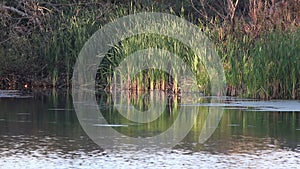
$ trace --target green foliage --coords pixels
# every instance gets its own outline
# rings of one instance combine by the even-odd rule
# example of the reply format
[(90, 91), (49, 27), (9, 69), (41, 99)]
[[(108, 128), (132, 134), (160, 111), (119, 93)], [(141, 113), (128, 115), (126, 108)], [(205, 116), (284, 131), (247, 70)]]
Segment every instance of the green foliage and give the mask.
[(299, 30), (295, 32), (282, 32), (276, 31), (267, 33), (254, 43), (254, 46), (252, 50), (250, 50), (250, 55), (252, 60), (251, 71), (248, 75), (248, 79), (247, 84), (248, 84), (249, 92), (252, 97), (281, 98), (292, 98), (294, 99), (299, 97), (299, 90), (300, 86), (299, 81), (300, 74), (299, 70), (300, 66), (300, 34)]
[[(188, 64), (193, 72), (197, 78), (198, 84), (203, 93), (209, 92), (209, 88), (207, 86), (209, 83), (209, 79), (204, 66), (202, 62), (200, 61), (200, 57), (196, 55), (190, 48), (178, 40), (169, 37), (156, 34), (139, 34), (141, 35), (133, 36), (124, 40), (118, 45), (114, 46), (110, 52), (105, 57), (100, 65), (98, 75), (98, 80), (106, 85), (108, 82), (110, 86), (111, 81), (106, 81), (107, 78), (113, 75), (114, 68), (118, 66), (121, 61), (131, 54), (137, 51), (149, 48), (163, 49), (168, 51), (174, 54), (182, 59)], [(164, 83), (168, 83), (165, 72), (154, 70), (147, 70), (149, 71), (143, 72), (135, 77), (129, 77), (131, 82), (142, 80), (141, 77), (153, 79), (152, 83), (164, 81)], [(151, 84), (151, 83), (145, 86), (147, 89)], [(172, 65), (173, 67), (180, 66), (182, 65)]]
[(53, 16), (51, 26), (55, 30), (52, 30), (51, 34), (51, 38), (49, 39), (47, 47), (45, 49), (46, 62), (48, 63), (48, 67), (47, 71), (52, 75), (52, 79), (56, 79), (53, 82), (53, 86), (56, 86), (57, 75), (62, 76), (68, 81), (66, 85), (70, 85), (69, 79), (71, 78), (72, 68), (75, 63), (77, 56), (87, 39), (91, 36), (93, 32), (97, 31), (101, 23), (96, 22), (97, 14), (98, 16), (97, 10), (91, 10), (94, 12), (84, 9), (80, 9), (80, 7), (73, 6), (66, 14), (64, 11), (58, 16)]
[[(22, 6), (25, 1), (2, 1), (4, 5), (13, 7), (22, 12), (27, 11), (28, 17), (20, 17), (20, 13), (5, 9), (0, 9), (1, 14), (0, 21), (0, 80), (6, 76), (13, 74), (21, 76), (28, 76), (34, 79), (48, 79), (47, 83), (57, 87), (62, 86), (70, 86), (70, 82), (72, 71), (77, 55), (88, 38), (102, 26), (120, 17), (130, 14), (146, 11), (168, 12), (187, 19), (198, 25), (203, 31), (214, 43), (222, 60), (226, 75), (228, 95), (257, 98), (300, 98), (300, 72), (300, 32), (297, 20), (299, 9), (296, 0), (293, 8), (281, 2), (272, 3), (265, 6), (251, 4), (248, 11), (244, 9), (245, 13), (249, 12), (247, 16), (233, 18), (229, 21), (225, 21), (221, 16), (226, 16), (226, 9), (220, 8), (222, 6), (214, 6), (214, 10), (203, 8), (212, 5), (208, 0), (206, 4), (196, 3), (190, 4), (186, 1), (161, 1), (165, 5), (159, 5), (158, 1), (128, 1), (124, 2), (116, 1), (82, 0), (72, 3), (66, 0), (52, 0), (40, 3), (32, 2)], [(147, 34), (127, 38), (112, 48), (99, 66), (97, 78), (99, 84), (112, 85), (113, 69), (127, 56), (139, 50), (151, 47), (164, 49), (179, 56), (189, 65), (196, 76), (200, 90), (209, 95), (209, 79), (205, 70), (205, 66), (191, 50), (180, 42), (169, 37), (153, 34)], [(140, 84), (142, 88), (154, 88), (156, 83), (167, 83), (168, 75), (158, 70), (147, 70), (134, 77), (129, 77), (130, 83)], [(237, 9), (240, 13), (248, 4), (240, 0), (244, 4), (238, 4)], [(200, 16), (201, 9), (205, 9), (203, 12), (210, 17)], [(275, 13), (271, 17), (270, 12), (276, 7)], [(212, 14), (218, 10), (221, 14)], [(141, 84), (142, 81), (149, 84)], [(221, 0), (217, 3), (224, 3)]]

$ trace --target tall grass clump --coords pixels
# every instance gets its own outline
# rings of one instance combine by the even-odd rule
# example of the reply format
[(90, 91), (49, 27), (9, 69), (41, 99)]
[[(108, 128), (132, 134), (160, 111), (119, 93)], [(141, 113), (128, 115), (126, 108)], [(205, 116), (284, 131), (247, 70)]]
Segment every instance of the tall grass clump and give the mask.
[[(48, 64), (47, 70), (50, 74), (52, 81), (52, 86), (57, 86), (57, 84), (62, 85), (70, 86), (70, 81), (73, 67), (75, 63), (77, 56), (84, 44), (91, 35), (99, 28), (99, 24), (95, 21), (98, 14), (95, 10), (88, 11), (87, 8), (82, 8), (82, 10), (80, 6), (70, 6), (68, 11), (63, 11), (57, 16), (53, 16), (54, 23), (52, 21), (53, 26), (50, 26), (57, 29), (52, 30), (50, 39), (48, 42), (47, 48), (45, 48), (45, 52), (46, 60)], [(58, 81), (58, 78), (63, 79), (63, 83)]]
[[(205, 18), (210, 18), (205, 23), (210, 27), (208, 36), (216, 43), (219, 53), (222, 58), (224, 68), (226, 73), (227, 91), (227, 95), (246, 97), (269, 99), (272, 98), (299, 98), (299, 78), (296, 70), (299, 70), (299, 50), (298, 43), (300, 19), (300, 5), (299, 0), (283, 1), (279, 1), (273, 0), (269, 1), (257, 0), (250, 0), (242, 12), (239, 8), (241, 1), (223, 0), (226, 5), (225, 11), (219, 11), (217, 7), (213, 6), (204, 0), (202, 4), (208, 6), (210, 10), (199, 7), (197, 12)], [(208, 17), (207, 13), (216, 11), (213, 17)]]
[[(71, 3), (62, 4), (59, 9), (58, 13), (54, 15), (50, 24), (53, 29), (50, 36), (51, 38), (45, 51), (45, 56), (47, 56), (47, 61), (50, 65), (48, 71), (52, 77), (53, 86), (57, 86), (56, 82), (57, 83), (68, 86), (71, 84), (70, 80), (73, 69), (74, 64), (79, 53), (84, 44), (91, 36), (94, 33), (104, 25), (118, 18), (129, 14), (133, 11), (141, 10), (139, 4), (135, 5), (129, 2), (122, 4), (115, 4), (108, 2), (104, 3), (104, 2), (95, 0), (93, 1), (84, 1), (84, 0), (77, 3)], [(57, 73), (62, 81), (55, 81)]]
[(248, 74), (248, 82), (247, 80), (248, 88), (248, 93), (251, 97), (266, 98), (282, 98), (291, 99), (299, 98), (300, 90), (300, 51), (300, 31), (298, 30), (294, 32), (285, 32), (275, 31), (269, 32), (265, 34), (259, 39), (255, 42), (253, 47), (250, 51), (251, 61), (252, 59), (251, 69), (251, 73)]
[[(105, 57), (100, 65), (98, 72), (98, 82), (102, 82), (104, 84), (98, 83), (98, 84), (103, 87), (103, 84), (113, 85), (112, 79), (114, 70), (114, 68), (118, 66), (120, 62), (124, 60), (128, 56), (140, 50), (151, 48), (162, 49), (166, 50), (176, 55), (186, 62), (190, 67), (192, 71), (197, 78), (198, 85), (200, 89), (203, 93), (209, 93), (209, 89), (207, 85), (209, 80), (204, 66), (197, 55), (188, 47), (181, 42), (173, 38), (156, 34), (140, 34), (123, 40), (120, 44), (113, 47), (109, 54)], [(151, 69), (145, 70), (139, 73), (133, 77), (125, 77), (126, 81), (123, 82), (126, 89), (137, 91), (144, 91), (158, 89), (171, 92), (178, 93), (180, 89), (178, 88), (180, 87), (177, 78), (172, 76), (172, 68), (180, 67), (182, 65), (170, 65), (169, 72), (164, 72), (160, 70), (156, 69)], [(132, 69), (128, 66), (128, 70)], [(157, 62), (155, 59), (153, 62)]]
[[(189, 64), (193, 72), (198, 76), (197, 80), (199, 85), (203, 92), (209, 93), (207, 86), (208, 77), (199, 57), (194, 54), (194, 52), (181, 42), (170, 37), (164, 36), (157, 34), (141, 34), (122, 40), (119, 44), (112, 47), (112, 48), (104, 58), (101, 63), (99, 67), (96, 79), (97, 79), (97, 86), (102, 89), (105, 88), (111, 90), (114, 85), (114, 80), (116, 83), (116, 79), (112, 79), (119, 73), (113, 71), (125, 58), (134, 53), (141, 50), (151, 48), (159, 49), (163, 49), (175, 54), (181, 58)], [(124, 88), (120, 90), (123, 90), (142, 91), (158, 89), (171, 92), (178, 93), (180, 89), (179, 88), (179, 83), (176, 79), (178, 77), (171, 77), (172, 69), (170, 69), (170, 72), (165, 72), (155, 69), (149, 69), (141, 72), (137, 74), (133, 77), (123, 77), (121, 82)], [(132, 14), (144, 11), (155, 11), (164, 10), (157, 8), (153, 8), (153, 6), (149, 8), (143, 8), (143, 11), (140, 6), (136, 7), (131, 5), (130, 10), (124, 10), (124, 8), (117, 8), (116, 15), (120, 17), (125, 15)], [(181, 9), (181, 13), (177, 14), (183, 17), (183, 9)], [(169, 65), (171, 67), (182, 66), (180, 65)], [(172, 9), (168, 11), (175, 13)], [(131, 69), (129, 66), (127, 70)], [(141, 24), (136, 26), (142, 26)], [(179, 26), (178, 24), (173, 26)]]

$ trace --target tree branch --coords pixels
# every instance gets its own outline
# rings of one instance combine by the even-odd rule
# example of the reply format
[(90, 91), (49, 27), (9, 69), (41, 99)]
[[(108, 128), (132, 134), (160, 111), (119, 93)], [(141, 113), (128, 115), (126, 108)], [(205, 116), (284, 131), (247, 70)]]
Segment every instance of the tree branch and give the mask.
[(0, 4), (0, 9), (3, 8), (1, 9), (6, 9), (16, 13), (22, 16), (22, 17), (27, 16), (28, 16), (28, 14), (17, 9), (13, 7), (4, 5), (2, 4)]

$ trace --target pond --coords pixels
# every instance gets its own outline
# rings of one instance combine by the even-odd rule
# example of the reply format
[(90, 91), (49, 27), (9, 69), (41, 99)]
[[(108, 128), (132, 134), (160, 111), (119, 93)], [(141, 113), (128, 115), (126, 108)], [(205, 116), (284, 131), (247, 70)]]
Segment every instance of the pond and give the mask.
[[(139, 123), (126, 118), (134, 108), (145, 112), (149, 109), (153, 99), (163, 99), (147, 94), (128, 94), (118, 97), (105, 93), (96, 93), (97, 105), (90, 105), (100, 110), (103, 115), (99, 116), (108, 123), (103, 123), (96, 118), (76, 113), (70, 92), (66, 91), (38, 91), (27, 94), (20, 93), (16, 91), (0, 91), (0, 168), (130, 168), (259, 168), (297, 168), (300, 164), (300, 101), (277, 100), (273, 101), (248, 100), (235, 98), (223, 98), (221, 103), (212, 103), (210, 97), (199, 96), (197, 103), (190, 104), (181, 102), (180, 97), (164, 96), (167, 103), (161, 114), (154, 114), (150, 123)], [(148, 147), (136, 148), (128, 142), (128, 138), (151, 138), (167, 131), (175, 122), (179, 122), (179, 127), (174, 129), (173, 134), (178, 134), (187, 120), (191, 120), (193, 124), (181, 140), (176, 140), (176, 145), (159, 149), (149, 143)], [(212, 132), (202, 142), (200, 139), (204, 126), (209, 123), (205, 121), (214, 108), (222, 109), (222, 115)], [(105, 131), (109, 128), (120, 134), (112, 140), (101, 135), (101, 131)], [(90, 125), (100, 133), (98, 139), (89, 137), (85, 125)], [(180, 114), (180, 110), (184, 110), (187, 106), (198, 112), (193, 116)], [(124, 114), (119, 112), (120, 107), (128, 112)], [(115, 147), (105, 146), (116, 141)], [(106, 139), (105, 145), (95, 144), (102, 141)], [(119, 101), (113, 100), (117, 97)]]

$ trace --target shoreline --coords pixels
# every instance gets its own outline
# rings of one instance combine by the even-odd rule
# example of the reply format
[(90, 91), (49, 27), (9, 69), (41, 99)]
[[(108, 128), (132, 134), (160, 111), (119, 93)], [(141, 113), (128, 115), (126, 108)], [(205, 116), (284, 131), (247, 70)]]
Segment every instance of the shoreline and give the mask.
[[(34, 92), (32, 93), (39, 92), (60, 91), (70, 91), (71, 93), (72, 88), (71, 84), (64, 83), (65, 80), (58, 80), (56, 86), (53, 85), (51, 80), (49, 79), (51, 78), (46, 78), (39, 80), (34, 79), (36, 80), (26, 78), (16, 79), (9, 79), (0, 77), (0, 90), (9, 90), (13, 91), (14, 90), (27, 93), (30, 92)], [(98, 86), (100, 85), (95, 85), (96, 88), (95, 91), (101, 91), (109, 93), (113, 93), (115, 90), (118, 91), (123, 91), (131, 93), (136, 94), (154, 91), (155, 90), (159, 90), (167, 94), (168, 95), (180, 96), (181, 95), (180, 86), (179, 87), (179, 91), (176, 92), (172, 91), (172, 85), (165, 85), (164, 89), (158, 88), (155, 87), (153, 90), (141, 88), (138, 91), (136, 87), (135, 87), (127, 89), (112, 89), (112, 87), (105, 87), (105, 85)], [(299, 97), (295, 98), (287, 97), (283, 98), (277, 97), (245, 97), (245, 89), (241, 89), (239, 90), (235, 87), (229, 86), (231, 85), (226, 85), (225, 97), (232, 97), (248, 99), (267, 100), (299, 100), (300, 98)], [(5, 86), (3, 83), (4, 80), (6, 80), (10, 86), (9, 85)], [(206, 95), (199, 91), (203, 96), (208, 96), (210, 95)], [(16, 77), (20, 77), (18, 76), (13, 76)], [(115, 85), (110, 85), (113, 86)]]

